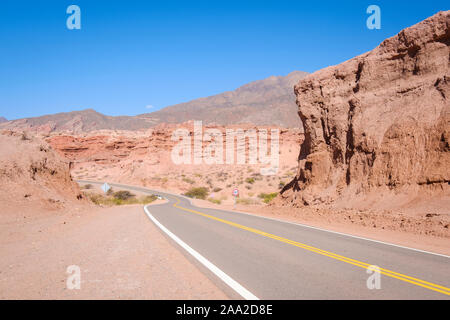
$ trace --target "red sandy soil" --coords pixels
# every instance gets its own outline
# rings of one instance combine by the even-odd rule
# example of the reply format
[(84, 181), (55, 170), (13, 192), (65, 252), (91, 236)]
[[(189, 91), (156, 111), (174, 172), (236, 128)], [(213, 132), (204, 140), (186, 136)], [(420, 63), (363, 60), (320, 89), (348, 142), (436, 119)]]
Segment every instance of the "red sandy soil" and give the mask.
[[(2, 256), (0, 263), (0, 299), (227, 299), (228, 297), (218, 288), (172, 244), (148, 219), (144, 213), (142, 206), (124, 206), (126, 207), (96, 208), (77, 212), (54, 214), (17, 223), (0, 224), (0, 249)], [(66, 288), (67, 275), (66, 270), (69, 265), (78, 265), (81, 269), (81, 290), (70, 290)]]

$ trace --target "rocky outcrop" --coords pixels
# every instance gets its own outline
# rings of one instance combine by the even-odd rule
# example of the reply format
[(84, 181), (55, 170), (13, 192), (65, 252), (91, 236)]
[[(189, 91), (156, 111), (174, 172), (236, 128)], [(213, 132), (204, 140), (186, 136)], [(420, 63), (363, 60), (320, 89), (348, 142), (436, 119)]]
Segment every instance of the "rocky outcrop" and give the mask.
[[(233, 188), (238, 185), (242, 186), (241, 195), (247, 192), (256, 198), (259, 193), (275, 192), (279, 189), (278, 185), (283, 181), (283, 184), (294, 176), (296, 165), (296, 158), (303, 135), (300, 129), (291, 129), (279, 128), (279, 161), (280, 165), (275, 176), (262, 177), (259, 169), (269, 167), (259, 161), (255, 164), (249, 164), (250, 148), (241, 142), (235, 141), (233, 155), (234, 161), (227, 163), (227, 147), (225, 134), (227, 129), (237, 130), (241, 129), (245, 131), (255, 129), (255, 125), (241, 125), (229, 126), (207, 125), (203, 127), (203, 133), (208, 129), (214, 129), (222, 133), (224, 164), (212, 164), (202, 160), (200, 164), (196, 164), (193, 160), (195, 156), (201, 157), (201, 153), (206, 151), (210, 143), (206, 140), (201, 143), (202, 148), (198, 149), (194, 147), (194, 139), (185, 140), (186, 144), (190, 143), (191, 163), (178, 164), (173, 161), (172, 152), (177, 145), (181, 144), (182, 140), (172, 139), (174, 130), (179, 129), (187, 130), (189, 137), (195, 137), (199, 134), (194, 129), (194, 122), (188, 122), (181, 124), (162, 124), (145, 132), (130, 132), (101, 131), (78, 135), (52, 135), (45, 140), (62, 156), (73, 163), (71, 173), (74, 179), (116, 182), (149, 186), (161, 189), (183, 192), (194, 186), (209, 186), (211, 190), (221, 189), (222, 195), (228, 198)], [(246, 159), (245, 164), (237, 163), (237, 154), (245, 154)], [(268, 132), (275, 127), (257, 127), (258, 131), (265, 128)], [(271, 146), (271, 134), (267, 138), (267, 145)], [(245, 183), (247, 178), (251, 179), (249, 183)]]
[(408, 201), (423, 194), (443, 193), (449, 196), (450, 170), (450, 150), (449, 146), (450, 116), (450, 73), (449, 69), (450, 49), (450, 10), (437, 14), (385, 41), (372, 51), (336, 66), (321, 70), (300, 81), (294, 88), (297, 99), (298, 111), (305, 130), (305, 140), (301, 147), (297, 177), (282, 191), (283, 202), (298, 205), (306, 205), (328, 203), (341, 203), (350, 206), (353, 200), (375, 194), (385, 194), (408, 195)]

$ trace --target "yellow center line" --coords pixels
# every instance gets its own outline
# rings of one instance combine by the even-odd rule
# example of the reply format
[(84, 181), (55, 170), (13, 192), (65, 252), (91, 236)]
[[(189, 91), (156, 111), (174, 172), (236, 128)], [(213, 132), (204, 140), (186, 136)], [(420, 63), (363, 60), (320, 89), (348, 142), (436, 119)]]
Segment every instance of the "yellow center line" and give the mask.
[[(372, 265), (340, 255), (314, 247), (298, 242), (274, 235), (260, 230), (242, 225), (194, 210), (179, 206), (180, 201), (178, 198), (177, 201), (173, 206), (182, 210), (200, 215), (213, 220), (218, 221), (237, 228), (241, 229), (288, 244), (337, 260), (362, 268), (367, 269)], [(383, 268), (379, 268), (379, 273), (403, 281), (450, 296), (450, 288), (436, 284), (412, 277)]]

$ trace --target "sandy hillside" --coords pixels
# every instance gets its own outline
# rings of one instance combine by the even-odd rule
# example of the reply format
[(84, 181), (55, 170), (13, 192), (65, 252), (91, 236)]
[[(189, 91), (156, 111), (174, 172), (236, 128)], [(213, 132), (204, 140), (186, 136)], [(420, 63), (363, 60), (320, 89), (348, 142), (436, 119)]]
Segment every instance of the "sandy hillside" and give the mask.
[(53, 212), (64, 210), (80, 209), (89, 206), (88, 202), (84, 199), (78, 186), (72, 179), (70, 172), (70, 162), (63, 159), (55, 153), (47, 143), (40, 139), (27, 134), (4, 132), (0, 136), (0, 207), (1, 213), (0, 222), (10, 222), (33, 218)]

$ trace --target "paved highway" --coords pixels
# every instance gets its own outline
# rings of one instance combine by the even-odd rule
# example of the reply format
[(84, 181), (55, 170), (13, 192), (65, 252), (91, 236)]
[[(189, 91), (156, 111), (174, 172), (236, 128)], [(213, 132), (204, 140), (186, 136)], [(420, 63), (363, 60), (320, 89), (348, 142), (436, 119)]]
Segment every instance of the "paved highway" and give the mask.
[[(239, 298), (256, 299), (450, 299), (450, 257), (373, 241), (290, 223), (237, 212), (194, 207), (185, 197), (139, 187), (111, 184), (111, 185), (137, 191), (160, 194), (168, 199), (166, 204), (148, 206), (145, 211), (151, 220), (184, 251), (186, 255), (191, 256), (213, 280), (220, 282)], [(379, 273), (374, 274), (370, 266), (378, 266)], [(375, 280), (379, 274), (379, 281)]]

